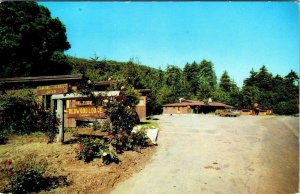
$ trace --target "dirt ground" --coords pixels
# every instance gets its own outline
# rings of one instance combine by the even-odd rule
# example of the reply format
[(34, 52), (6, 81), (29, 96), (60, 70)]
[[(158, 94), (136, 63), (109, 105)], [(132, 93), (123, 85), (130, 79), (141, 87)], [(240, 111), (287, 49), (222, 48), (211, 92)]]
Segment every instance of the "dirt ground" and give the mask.
[(236, 193), (285, 194), (298, 192), (299, 176), (299, 117), (283, 116), (243, 116), (235, 118), (231, 117), (221, 117), (213, 115), (186, 115), (174, 116), (166, 115), (157, 117), (160, 128), (157, 151), (154, 155), (152, 162), (147, 165), (143, 170), (118, 185), (112, 194), (163, 194), (167, 193), (180, 194), (213, 193), (211, 194)]
[[(52, 190), (40, 192), (43, 193), (108, 193), (114, 188), (117, 183), (125, 180), (130, 177), (135, 173), (140, 171), (150, 160), (156, 149), (156, 147), (154, 146), (142, 149), (140, 153), (133, 151), (127, 151), (122, 154), (119, 154), (120, 163), (118, 164), (113, 163), (109, 165), (104, 165), (101, 159), (95, 159), (92, 162), (88, 163), (75, 159), (75, 149), (78, 145), (77, 141), (72, 141), (73, 135), (72, 133), (66, 133), (66, 138), (67, 144), (53, 143), (55, 144), (47, 144), (47, 139), (44, 135), (15, 136), (9, 137), (8, 143), (4, 145), (0, 145), (0, 161), (3, 162), (8, 159), (12, 159), (13, 163), (17, 163), (31, 160), (38, 164), (47, 162), (47, 175), (49, 176), (64, 177), (66, 184)], [(0, 177), (0, 192), (7, 188), (7, 182)], [(88, 133), (85, 129), (84, 133)]]

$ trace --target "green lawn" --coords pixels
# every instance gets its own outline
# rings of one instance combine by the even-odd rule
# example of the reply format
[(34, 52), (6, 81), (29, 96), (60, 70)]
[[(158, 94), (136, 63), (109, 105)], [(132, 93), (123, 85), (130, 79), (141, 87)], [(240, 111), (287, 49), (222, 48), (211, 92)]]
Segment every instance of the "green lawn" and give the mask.
[(151, 128), (149, 127), (153, 126), (156, 128), (159, 128), (159, 126), (156, 120), (151, 120), (141, 119), (140, 123), (137, 125), (140, 126), (147, 128)]

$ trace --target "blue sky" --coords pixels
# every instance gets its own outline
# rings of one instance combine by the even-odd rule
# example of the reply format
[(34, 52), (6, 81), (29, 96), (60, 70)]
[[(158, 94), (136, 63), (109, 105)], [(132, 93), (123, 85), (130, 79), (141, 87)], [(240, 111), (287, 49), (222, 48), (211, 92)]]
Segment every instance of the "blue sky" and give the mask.
[(49, 8), (53, 17), (58, 17), (66, 26), (68, 39), (72, 47), (65, 53), (73, 56), (85, 58), (91, 58), (95, 54), (101, 58), (120, 61), (127, 61), (133, 57), (142, 64), (156, 68), (165, 69), (168, 64), (183, 68), (187, 62), (199, 62), (204, 59), (211, 60), (214, 64), (216, 73), (219, 78), (223, 71), (227, 70), (230, 76), (241, 86), (245, 78), (249, 76), (251, 68), (258, 70), (263, 64), (274, 74), (286, 75), (292, 69), (299, 73), (299, 8), (296, 2), (184, 2), (49, 2), (39, 2)]

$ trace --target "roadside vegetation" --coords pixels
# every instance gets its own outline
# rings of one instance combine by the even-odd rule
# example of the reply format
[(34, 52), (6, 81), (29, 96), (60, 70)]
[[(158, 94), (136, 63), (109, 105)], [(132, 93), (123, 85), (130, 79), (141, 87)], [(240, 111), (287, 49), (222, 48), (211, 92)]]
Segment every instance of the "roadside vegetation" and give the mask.
[[(1, 95), (1, 115), (0, 113), (2, 145), (0, 151), (0, 159), (1, 163), (0, 168), (0, 186), (0, 192), (5, 192), (22, 193), (59, 190), (64, 188), (64, 191), (70, 191), (74, 192), (74, 188), (78, 186), (79, 182), (73, 183), (74, 178), (68, 176), (74, 172), (66, 170), (69, 165), (65, 163), (72, 161), (71, 164), (75, 165), (78, 161), (83, 161), (87, 166), (82, 165), (78, 170), (88, 168), (90, 163), (105, 168), (104, 166), (111, 164), (122, 166), (122, 171), (116, 171), (118, 178), (108, 175), (100, 170), (98, 175), (107, 176), (106, 180), (115, 182), (110, 186), (104, 185), (94, 191), (112, 189), (115, 183), (124, 178), (120, 176), (127, 176), (135, 171), (127, 172), (125, 164), (134, 160), (134, 166), (142, 166), (147, 160), (140, 160), (144, 163), (139, 164), (140, 154), (149, 159), (154, 149), (151, 142), (148, 138), (145, 130), (131, 131), (136, 125), (141, 124), (135, 111), (135, 107), (138, 102), (137, 92), (131, 87), (122, 87), (120, 94), (117, 98), (112, 99), (105, 96), (97, 96), (106, 102), (105, 108), (107, 119), (100, 123), (94, 122), (94, 126), (84, 131), (88, 132), (83, 134), (81, 129), (67, 129), (66, 137), (64, 144), (48, 144), (53, 142), (54, 138), (57, 133), (57, 124), (61, 121), (57, 121), (53, 113), (41, 110), (37, 104), (34, 96), (30, 90), (24, 90), (13, 93)], [(67, 165), (61, 167), (62, 172), (67, 171), (70, 173), (58, 173), (54, 170), (61, 162)], [(136, 155), (129, 154), (127, 151), (134, 151)], [(56, 164), (49, 164), (56, 160)], [(47, 159), (46, 163), (42, 162)], [(80, 189), (77, 191), (84, 191)]]

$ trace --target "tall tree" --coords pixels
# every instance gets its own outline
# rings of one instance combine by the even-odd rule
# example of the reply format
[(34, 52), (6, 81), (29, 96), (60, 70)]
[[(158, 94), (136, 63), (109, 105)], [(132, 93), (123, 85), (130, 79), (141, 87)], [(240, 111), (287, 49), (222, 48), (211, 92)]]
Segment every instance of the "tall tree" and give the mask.
[(264, 91), (269, 91), (271, 89), (272, 79), (272, 74), (268, 72), (267, 67), (263, 65), (260, 69), (257, 75), (256, 76), (257, 81), (258, 79), (258, 83), (256, 83), (256, 86), (260, 89)]
[(70, 71), (72, 69), (68, 64), (67, 59), (63, 52), (71, 47), (67, 40), (65, 27), (58, 18), (52, 18), (49, 10), (45, 7), (39, 5), (34, 1), (5, 1), (0, 4), (0, 54), (1, 58), (0, 69), (0, 77), (26, 76), (29, 75), (39, 75), (62, 74)]
[(190, 96), (188, 97), (196, 96), (198, 92), (199, 88), (199, 81), (200, 69), (198, 64), (195, 61), (191, 64), (187, 63), (184, 68), (184, 70), (183, 70), (186, 83), (187, 89), (189, 90)]
[(177, 102), (180, 97), (184, 97), (184, 88), (183, 73), (181, 69), (175, 66), (171, 65), (169, 65), (166, 70), (164, 80), (164, 86), (161, 91), (163, 92), (164, 103), (166, 103)]
[(142, 80), (141, 76), (141, 72), (140, 68), (137, 67), (137, 64), (136, 64), (131, 61), (129, 61), (126, 65), (123, 71), (123, 75), (125, 79), (126, 83), (136, 88), (143, 88)]
[(210, 97), (213, 90), (214, 91), (216, 89), (217, 79), (214, 69), (213, 63), (210, 61), (202, 60), (199, 65), (199, 74), (198, 78), (199, 82), (199, 97), (203, 99), (206, 98)]
[(256, 75), (257, 77), (257, 72), (252, 68), (250, 72), (250, 77), (245, 79), (244, 82), (244, 86), (256, 86), (258, 82), (257, 78)]
[(223, 91), (228, 92), (230, 92), (232, 88), (232, 82), (226, 70), (225, 70), (221, 76), (220, 81), (220, 87)]

